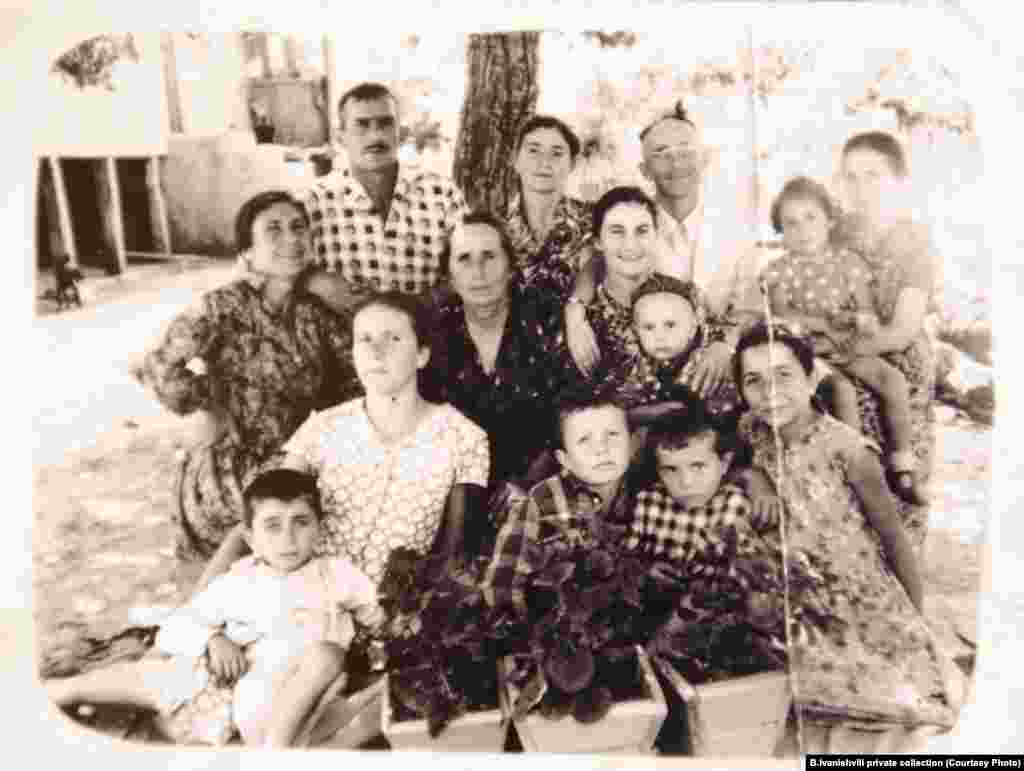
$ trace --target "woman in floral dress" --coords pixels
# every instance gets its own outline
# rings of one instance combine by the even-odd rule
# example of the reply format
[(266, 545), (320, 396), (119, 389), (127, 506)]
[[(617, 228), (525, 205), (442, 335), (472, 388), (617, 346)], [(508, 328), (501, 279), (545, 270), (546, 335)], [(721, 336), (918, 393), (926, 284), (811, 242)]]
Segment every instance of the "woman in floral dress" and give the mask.
[(287, 192), (271, 191), (255, 196), (241, 207), (235, 222), (237, 247), (245, 254), (253, 273), (210, 292), (172, 321), (157, 345), (145, 355), (141, 376), (163, 405), (182, 416), (202, 409), (212, 414), (215, 427), (210, 438), (186, 452), (178, 478), (177, 555), (181, 562), (206, 562), (241, 519), (241, 491), (260, 467), (314, 410), (352, 398), (360, 391), (351, 362), (350, 332), (347, 322), (302, 288), (310, 222), (301, 204)]
[(515, 256), (515, 263), (522, 285), (536, 287), (557, 300), (559, 310), (570, 294), (591, 235), (591, 205), (565, 195), (566, 183), (581, 150), (579, 138), (564, 122), (552, 116), (536, 115), (528, 119), (521, 128), (516, 147), (515, 167), (521, 190), (510, 202), (507, 214), (507, 228)]
[[(417, 298), (394, 291), (368, 297), (355, 307), (352, 325), (352, 357), (365, 396), (312, 414), (285, 443), (279, 464), (317, 474), (325, 515), (318, 553), (345, 557), (378, 584), (383, 575), (389, 554), (401, 546), (422, 554), (439, 554), (452, 569), (461, 556), (465, 518), (471, 514), (469, 487), (486, 487), (490, 460), (485, 432), (448, 404), (428, 402), (420, 392), (419, 374), (430, 358), (428, 313)], [(240, 528), (226, 539), (207, 571), (212, 577), (249, 552)]]
[(798, 613), (790, 628), (789, 664), (796, 704), (806, 722), (826, 729), (858, 720), (874, 724), (952, 727), (959, 698), (959, 685), (945, 655), (938, 649), (921, 612), (923, 592), (918, 562), (884, 479), (876, 444), (813, 406), (813, 351), (808, 342), (783, 325), (758, 324), (741, 337), (735, 358), (736, 378), (750, 411), (741, 420), (740, 433), (753, 449), (754, 463), (771, 477), (785, 506), (785, 542), (790, 562), (810, 560), (822, 566), (811, 586), (790, 587), (790, 604), (797, 609), (823, 590), (828, 594), (827, 618), (814, 620)]
[[(877, 335), (859, 340), (854, 353), (865, 356), (879, 355), (901, 371), (908, 382), (911, 423), (911, 448), (916, 458), (915, 477), (918, 485), (926, 487), (932, 473), (935, 444), (933, 401), (935, 381), (935, 350), (924, 326), (924, 317), (931, 308), (939, 281), (940, 262), (927, 227), (900, 215), (899, 197), (903, 192), (909, 170), (899, 141), (884, 132), (870, 132), (853, 136), (844, 145), (841, 164), (841, 180), (845, 198), (850, 211), (837, 228), (836, 237), (842, 243), (860, 254), (874, 271), (875, 299), (882, 327)], [(856, 380), (864, 433), (888, 449), (877, 397)], [(920, 555), (927, 534), (928, 508), (900, 502), (900, 514), (912, 543)]]

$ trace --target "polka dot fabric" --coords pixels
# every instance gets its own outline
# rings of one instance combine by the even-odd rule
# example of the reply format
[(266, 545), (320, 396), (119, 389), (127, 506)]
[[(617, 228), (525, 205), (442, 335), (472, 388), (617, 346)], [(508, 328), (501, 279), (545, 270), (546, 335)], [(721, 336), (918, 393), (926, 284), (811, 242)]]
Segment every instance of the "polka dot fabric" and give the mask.
[(789, 253), (768, 264), (761, 276), (769, 290), (776, 290), (781, 294), (782, 302), (796, 312), (818, 317), (827, 318), (841, 311), (875, 312), (872, 296), (873, 275), (869, 266), (855, 253), (849, 250), (832, 250), (825, 258), (809, 258)]
[(317, 475), (327, 517), (319, 552), (346, 557), (377, 583), (381, 579), (389, 551), (402, 546), (424, 553), (429, 552), (442, 520), (449, 493), (456, 484), (486, 485), (489, 471), (489, 450), (485, 432), (449, 405), (431, 406), (431, 411), (412, 435), (395, 445), (384, 445), (380, 440), (360, 399), (316, 414), (285, 444), (285, 452), (301, 457)]
[(447, 236), (465, 206), (463, 196), (452, 182), (434, 173), (406, 170), (401, 165), (386, 220), (348, 167), (317, 180), (308, 193), (304, 202), (311, 219), (315, 260), (319, 266), (340, 270), (344, 278), (355, 284), (381, 291), (392, 290), (418, 294), (437, 285), (441, 258)]

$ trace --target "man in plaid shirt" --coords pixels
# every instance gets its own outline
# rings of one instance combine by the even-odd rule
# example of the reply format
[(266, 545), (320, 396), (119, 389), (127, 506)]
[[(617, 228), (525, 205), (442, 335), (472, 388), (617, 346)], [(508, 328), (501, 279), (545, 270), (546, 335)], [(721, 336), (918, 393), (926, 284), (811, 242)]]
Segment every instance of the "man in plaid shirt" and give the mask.
[(483, 585), (495, 601), (508, 600), (521, 605), (524, 601), (521, 584), (545, 563), (545, 552), (552, 547), (586, 545), (601, 530), (613, 529), (625, 533), (625, 517), (628, 513), (625, 478), (630, 456), (630, 436), (624, 409), (606, 397), (567, 395), (559, 399), (558, 412), (561, 446), (554, 452), (562, 470), (533, 487), (527, 496), (511, 506), (497, 537), (493, 558), (484, 576)]
[(404, 168), (397, 160), (399, 125), (396, 99), (388, 88), (378, 83), (363, 83), (344, 93), (337, 104), (348, 164), (317, 180), (303, 198), (311, 219), (314, 260), (328, 272), (317, 276), (310, 288), (333, 305), (350, 306), (352, 297), (369, 290), (421, 294), (430, 291), (438, 282), (441, 256), (447, 236), (466, 209), (464, 198), (454, 182), (433, 172)]

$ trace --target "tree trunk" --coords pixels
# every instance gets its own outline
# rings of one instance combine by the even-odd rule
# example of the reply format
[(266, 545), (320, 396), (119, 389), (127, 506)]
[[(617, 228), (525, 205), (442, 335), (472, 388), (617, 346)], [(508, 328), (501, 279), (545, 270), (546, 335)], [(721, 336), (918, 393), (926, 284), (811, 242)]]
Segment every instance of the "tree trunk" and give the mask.
[(470, 34), (467, 50), (467, 85), (454, 157), (453, 178), (462, 191), (471, 208), (485, 208), (503, 215), (516, 188), (516, 178), (512, 165), (517, 134), (521, 125), (535, 110), (538, 98), (539, 32)]
[(178, 73), (173, 36), (171, 32), (161, 32), (161, 39), (162, 61), (164, 70), (168, 115), (171, 133), (183, 133), (185, 129), (183, 119)]

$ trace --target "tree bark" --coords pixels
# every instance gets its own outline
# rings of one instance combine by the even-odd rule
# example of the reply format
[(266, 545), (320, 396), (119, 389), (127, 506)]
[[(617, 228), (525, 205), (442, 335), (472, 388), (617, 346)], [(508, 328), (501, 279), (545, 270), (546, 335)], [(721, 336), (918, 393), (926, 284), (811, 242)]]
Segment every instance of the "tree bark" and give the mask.
[(185, 133), (183, 118), (177, 66), (173, 36), (171, 32), (161, 32), (161, 39), (162, 61), (164, 70), (168, 115), (171, 133)]
[(535, 110), (539, 94), (538, 80), (540, 32), (476, 34), (470, 35), (467, 50), (467, 85), (454, 156), (453, 177), (471, 208), (485, 208), (502, 215), (518, 186), (512, 165), (517, 134), (521, 125)]

